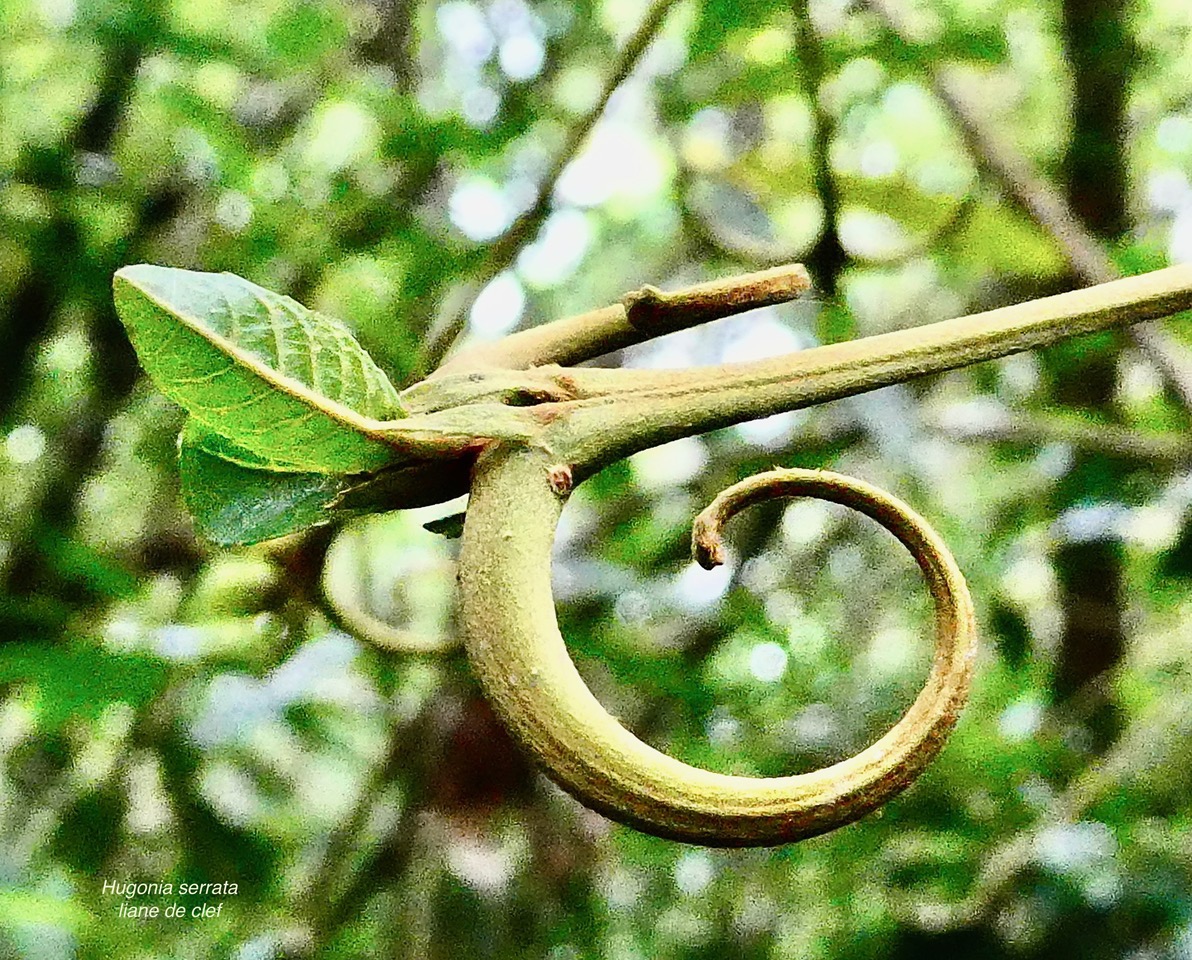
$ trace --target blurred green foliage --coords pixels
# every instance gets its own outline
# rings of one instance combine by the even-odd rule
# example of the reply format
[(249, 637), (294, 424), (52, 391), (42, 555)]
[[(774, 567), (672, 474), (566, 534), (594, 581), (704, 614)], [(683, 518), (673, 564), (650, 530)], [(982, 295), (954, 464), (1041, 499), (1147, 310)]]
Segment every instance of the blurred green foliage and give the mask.
[[(180, 501), (176, 443), (183, 415), (144, 380), (111, 305), (111, 273), (134, 261), (234, 273), (344, 320), (399, 387), (421, 367), (421, 343), (461, 311), (476, 339), (609, 302), (645, 282), (672, 286), (806, 256), (832, 296), (754, 313), (628, 351), (620, 362), (671, 366), (734, 360), (912, 325), (1072, 286), (1057, 243), (1002, 196), (926, 79), (933, 65), (958, 69), (997, 131), (1061, 189), (1082, 71), (1069, 57), (1060, 0), (907, 0), (915, 35), (899, 39), (866, 7), (832, 2), (677, 3), (513, 254), (493, 260), (500, 238), (527, 209), (646, 9), (639, 0), (496, 0), (208, 3), (5, 0), (0, 22), (0, 955), (31, 958), (188, 957), (900, 958), (905, 957), (1192, 957), (1192, 570), (1188, 414), (1149, 362), (1116, 337), (1087, 340), (672, 444), (613, 466), (575, 492), (559, 536), (556, 584), (561, 624), (583, 673), (607, 707), (659, 748), (713, 769), (764, 774), (829, 764), (877, 737), (913, 699), (930, 657), (926, 604), (914, 565), (867, 523), (813, 501), (757, 508), (734, 523), (736, 560), (721, 575), (694, 570), (686, 556), (689, 518), (726, 484), (772, 464), (836, 467), (898, 492), (944, 533), (971, 582), (985, 643), (972, 703), (940, 761), (881, 814), (822, 838), (775, 850), (709, 851), (649, 838), (585, 811), (533, 773), (482, 702), (461, 656), (398, 657), (343, 629), (364, 618), (450, 635), (451, 543), (421, 529), (459, 504), (225, 552), (198, 537)], [(1103, 238), (1128, 271), (1192, 256), (1192, 11), (1176, 0), (1102, 5), (1130, 37), (1126, 179), (1103, 187), (1123, 196), (1130, 230)], [(103, 882), (236, 882), (218, 917), (135, 920), (118, 916), (121, 903), (200, 906), (204, 896), (120, 898)], [(1068, 548), (1102, 543), (1123, 584), (1112, 611), (1070, 604)], [(1077, 625), (1118, 617), (1128, 642), (1091, 680), (1065, 689), (1059, 667), (1081, 659)], [(830, 277), (812, 255), (828, 231), (846, 255)], [(1095, 405), (1073, 393), (1096, 374), (1108, 387)], [(808, 91), (806, 35), (823, 73)], [(823, 203), (824, 163), (837, 200)]]

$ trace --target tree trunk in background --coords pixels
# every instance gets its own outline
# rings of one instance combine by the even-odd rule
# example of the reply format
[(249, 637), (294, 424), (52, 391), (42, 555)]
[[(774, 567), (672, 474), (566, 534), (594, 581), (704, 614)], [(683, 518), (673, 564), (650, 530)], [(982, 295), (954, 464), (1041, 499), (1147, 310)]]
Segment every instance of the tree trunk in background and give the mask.
[[(1127, 205), (1126, 102), (1133, 59), (1124, 0), (1063, 0), (1064, 44), (1074, 79), (1073, 128), (1063, 166), (1067, 190), (1072, 207), (1091, 231), (1108, 242), (1116, 242), (1130, 229)], [(1056, 552), (1055, 561), (1065, 619), (1054, 679), (1054, 694), (1061, 703), (1120, 662), (1125, 650), (1121, 545), (1115, 535), (1101, 530), (1066, 541)], [(1079, 376), (1061, 377), (1056, 399), (1098, 415), (1108, 415), (1116, 378), (1117, 350), (1086, 350), (1079, 358)], [(1114, 465), (1095, 455), (1080, 455), (1057, 495), (1056, 510), (1064, 510), (1094, 500), (1104, 502), (1113, 498)], [(1100, 750), (1114, 739), (1117, 728), (1116, 711), (1104, 692), (1091, 693), (1089, 722), (1094, 748)]]
[(1074, 80), (1073, 128), (1063, 166), (1071, 206), (1089, 229), (1108, 241), (1118, 241), (1131, 227), (1127, 208), (1128, 168), (1125, 148), (1127, 131), (1126, 104), (1134, 58), (1134, 47), (1127, 29), (1125, 0), (1064, 0), (1064, 44)]

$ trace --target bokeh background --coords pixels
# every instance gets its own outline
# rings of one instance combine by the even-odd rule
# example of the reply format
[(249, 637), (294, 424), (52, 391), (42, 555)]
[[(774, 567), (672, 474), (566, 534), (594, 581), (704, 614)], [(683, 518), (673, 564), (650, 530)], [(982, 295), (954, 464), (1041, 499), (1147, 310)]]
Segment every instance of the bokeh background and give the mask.
[[(930, 662), (927, 601), (912, 562), (874, 525), (814, 501), (759, 506), (733, 523), (733, 561), (716, 574), (694, 569), (686, 555), (690, 519), (722, 486), (773, 464), (834, 467), (886, 487), (913, 503), (947, 538), (972, 583), (984, 644), (972, 702), (944, 755), (908, 793), (854, 827), (783, 849), (721, 852), (652, 839), (588, 813), (528, 767), (487, 709), (458, 650), (417, 656), (386, 647), (401, 628), (450, 643), (454, 544), (420, 527), (459, 505), (362, 520), (251, 549), (219, 551), (197, 539), (179, 501), (174, 441), (182, 415), (145, 381), (110, 305), (111, 272), (132, 261), (237, 273), (344, 319), (397, 383), (410, 383), (460, 334), (479, 339), (611, 302), (645, 282), (672, 287), (797, 259), (813, 270), (815, 295), (625, 351), (608, 362), (662, 367), (747, 359), (910, 326), (1192, 258), (1192, 7), (1181, 0), (655, 0), (302, 1), (3, 0), (0, 24), (0, 956), (28, 958), (279, 957), (673, 958), (1192, 957), (1192, 464), (1190, 323), (1178, 319), (1139, 338), (1109, 334), (674, 443), (613, 466), (576, 491), (560, 533), (555, 576), (560, 618), (579, 666), (605, 704), (654, 745), (712, 769), (764, 775), (810, 769), (848, 755), (881, 733), (913, 699)], [(131, 921), (102, 883), (235, 881), (236, 896), (134, 899), (128, 903), (224, 902), (218, 918)]]

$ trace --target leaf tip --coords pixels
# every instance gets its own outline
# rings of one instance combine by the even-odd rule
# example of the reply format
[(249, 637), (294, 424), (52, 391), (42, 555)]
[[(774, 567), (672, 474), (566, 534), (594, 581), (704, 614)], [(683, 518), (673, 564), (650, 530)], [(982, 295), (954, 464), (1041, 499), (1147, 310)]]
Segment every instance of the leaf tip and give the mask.
[(160, 282), (162, 273), (168, 272), (169, 268), (148, 264), (126, 265), (114, 272), (112, 281), (113, 297), (119, 315), (126, 325), (130, 322), (130, 313), (127, 308), (137, 300), (148, 295), (156, 280)]
[(123, 284), (128, 284), (134, 286), (140, 286), (151, 272), (167, 269), (162, 267), (150, 264), (132, 264), (120, 268), (113, 274), (113, 287)]

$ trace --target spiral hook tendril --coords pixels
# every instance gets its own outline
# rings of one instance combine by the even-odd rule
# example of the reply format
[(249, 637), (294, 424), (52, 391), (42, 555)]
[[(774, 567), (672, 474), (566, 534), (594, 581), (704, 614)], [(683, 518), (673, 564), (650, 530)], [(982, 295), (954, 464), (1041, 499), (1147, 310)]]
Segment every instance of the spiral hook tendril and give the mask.
[(708, 567), (722, 561), (721, 529), (732, 516), (749, 505), (771, 498), (809, 496), (836, 502), (867, 515), (889, 530), (913, 555), (925, 577), (935, 608), (936, 650), (928, 681), (911, 707), (889, 732), (857, 755), (815, 772), (775, 778), (754, 778), (714, 773), (683, 763), (643, 743), (604, 709), (580, 677), (560, 635), (550, 584), (551, 547), (564, 500), (549, 483), (547, 460), (532, 450), (500, 446), (487, 451), (477, 462), (461, 552), (461, 597), (467, 651), (484, 689), (511, 730), (560, 786), (609, 817), (663, 837), (714, 846), (775, 845), (813, 836), (857, 820), (908, 786), (943, 746), (966, 699), (977, 646), (972, 604), (964, 579), (945, 544), (920, 516), (900, 500), (862, 481), (827, 471), (777, 470), (754, 476), (723, 491), (695, 521), (692, 541), (696, 558)]

